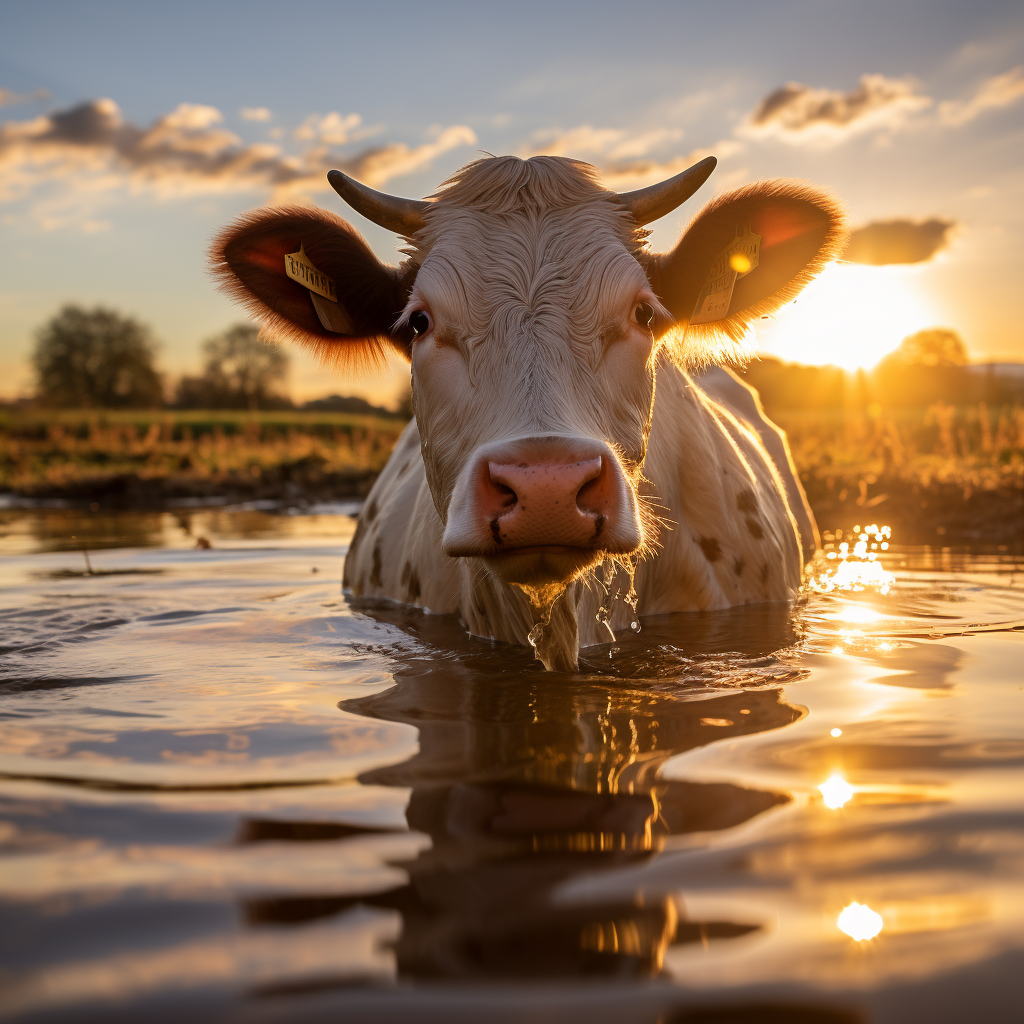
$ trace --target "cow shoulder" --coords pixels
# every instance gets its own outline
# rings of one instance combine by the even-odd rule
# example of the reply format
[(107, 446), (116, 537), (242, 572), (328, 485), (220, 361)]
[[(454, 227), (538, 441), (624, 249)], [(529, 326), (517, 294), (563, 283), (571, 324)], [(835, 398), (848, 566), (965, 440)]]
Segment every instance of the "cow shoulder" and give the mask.
[(766, 415), (756, 390), (736, 376), (731, 370), (723, 367), (711, 367), (693, 378), (702, 391), (757, 435), (772, 463), (784, 488), (788, 506), (798, 526), (804, 560), (809, 560), (819, 546), (820, 538), (816, 523), (791, 455), (785, 432)]
[(452, 612), (458, 610), (458, 572), (441, 547), (442, 526), (430, 495), (421, 454), (418, 430), (414, 419), (404, 430), (389, 460), (372, 488), (360, 513), (355, 534), (346, 559), (343, 585), (358, 597), (388, 599), (438, 612)]

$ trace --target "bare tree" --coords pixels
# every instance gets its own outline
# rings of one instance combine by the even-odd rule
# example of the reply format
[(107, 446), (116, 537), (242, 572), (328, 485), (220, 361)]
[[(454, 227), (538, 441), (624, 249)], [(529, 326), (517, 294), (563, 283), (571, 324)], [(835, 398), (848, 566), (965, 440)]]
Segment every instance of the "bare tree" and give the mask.
[(163, 401), (163, 382), (154, 365), (156, 345), (147, 326), (110, 309), (99, 307), (89, 310), (68, 303), (38, 331), (32, 360), (36, 371), (38, 399), (48, 406), (114, 408), (160, 406)]

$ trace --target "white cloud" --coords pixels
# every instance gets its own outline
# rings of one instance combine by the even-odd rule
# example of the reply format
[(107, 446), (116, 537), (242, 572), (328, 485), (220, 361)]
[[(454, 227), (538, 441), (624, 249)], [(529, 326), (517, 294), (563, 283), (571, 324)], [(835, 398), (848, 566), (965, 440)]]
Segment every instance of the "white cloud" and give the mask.
[(182, 104), (144, 129), (124, 120), (117, 104), (111, 99), (99, 99), (25, 121), (8, 121), (0, 125), (0, 202), (29, 196), (43, 182), (62, 181), (76, 194), (105, 192), (108, 196), (119, 189), (150, 190), (163, 196), (209, 194), (225, 191), (270, 190), (276, 202), (300, 194), (328, 190), (325, 172), (335, 166), (374, 186), (421, 168), (446, 151), (477, 142), (474, 131), (465, 126), (446, 126), (429, 142), (415, 147), (397, 141), (346, 154), (332, 149), (362, 122), (358, 115), (317, 117), (311, 148), (301, 156), (284, 154), (279, 146), (266, 143), (244, 144), (238, 136), (222, 127), (222, 112), (208, 105)]
[(671, 142), (676, 142), (682, 137), (683, 133), (681, 129), (668, 129), (662, 128), (624, 139), (609, 151), (609, 157), (614, 160), (637, 158), (645, 156), (652, 150)]
[(723, 139), (710, 146), (695, 149), (686, 154), (663, 161), (645, 160), (613, 164), (602, 168), (601, 177), (606, 186), (617, 191), (627, 191), (655, 183), (677, 174), (708, 156), (714, 156), (720, 161), (728, 160), (744, 150), (743, 144), (734, 139)]
[(579, 156), (585, 154), (603, 153), (626, 136), (624, 131), (610, 128), (596, 129), (589, 125), (583, 125), (566, 131), (556, 130), (542, 130), (534, 133), (528, 151), (532, 155)]
[(38, 88), (29, 93), (21, 94), (5, 88), (0, 87), (0, 106), (16, 105), (34, 102), (39, 102), (48, 99), (50, 95), (49, 90), (42, 88)]
[(696, 150), (684, 156), (678, 156), (663, 160), (648, 158), (648, 154), (676, 143), (683, 135), (682, 129), (662, 128), (632, 134), (623, 129), (599, 128), (586, 124), (568, 130), (546, 129), (533, 133), (529, 143), (520, 150), (522, 156), (551, 155), (586, 158), (597, 165), (607, 187), (619, 190), (638, 187), (669, 177), (708, 155), (713, 154), (725, 160), (744, 148), (735, 140), (721, 140), (709, 149)]
[(271, 111), (266, 107), (246, 107), (241, 109), (240, 116), (245, 120), (263, 122), (270, 121), (272, 117)]
[(891, 78), (878, 74), (864, 74), (860, 78), (858, 87), (847, 92), (816, 88), (792, 81), (768, 94), (751, 113), (739, 130), (739, 134), (754, 137), (774, 137), (796, 143), (835, 144), (861, 132), (898, 129), (912, 115), (930, 106), (931, 98), (916, 93), (914, 84), (910, 80)]
[(353, 113), (343, 116), (335, 111), (323, 116), (316, 114), (310, 115), (294, 133), (294, 138), (305, 141), (313, 141), (326, 145), (343, 145), (351, 140), (352, 132), (363, 123), (360, 114)]
[(1004, 73), (991, 77), (982, 83), (973, 97), (966, 101), (945, 101), (939, 104), (939, 116), (945, 123), (956, 126), (962, 125), (974, 119), (984, 111), (1009, 107), (1024, 97), (1024, 65), (1019, 65)]

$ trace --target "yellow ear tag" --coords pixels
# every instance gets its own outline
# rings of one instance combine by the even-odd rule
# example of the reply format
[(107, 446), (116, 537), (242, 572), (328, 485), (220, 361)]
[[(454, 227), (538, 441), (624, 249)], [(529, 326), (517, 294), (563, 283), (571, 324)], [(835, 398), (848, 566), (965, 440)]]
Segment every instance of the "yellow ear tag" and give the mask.
[(337, 301), (337, 291), (334, 281), (319, 271), (312, 263), (304, 251), (304, 246), (300, 245), (300, 251), (284, 256), (286, 276), (309, 289), (311, 300), (323, 327), (327, 330), (335, 333), (351, 335), (356, 332), (346, 311)]
[(695, 324), (711, 323), (724, 319), (728, 314), (736, 281), (757, 268), (759, 261), (759, 253), (762, 237), (750, 230), (749, 223), (736, 228), (736, 238), (721, 252), (712, 265), (707, 279), (699, 295), (690, 323)]

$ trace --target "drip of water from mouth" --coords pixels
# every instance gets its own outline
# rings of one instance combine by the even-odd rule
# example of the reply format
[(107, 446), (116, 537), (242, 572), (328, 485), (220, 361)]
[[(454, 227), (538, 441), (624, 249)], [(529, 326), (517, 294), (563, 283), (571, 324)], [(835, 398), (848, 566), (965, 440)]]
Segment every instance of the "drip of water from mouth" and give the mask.
[(615, 562), (605, 561), (601, 567), (601, 577), (598, 582), (603, 588), (605, 592), (595, 616), (598, 625), (607, 630), (610, 642), (614, 642), (615, 635), (610, 623), (612, 605), (616, 595), (611, 588), (616, 572)]
[(539, 646), (544, 639), (546, 630), (549, 626), (553, 609), (556, 602), (566, 589), (564, 585), (556, 584), (550, 584), (539, 587), (517, 584), (526, 596), (537, 619), (527, 635), (528, 642), (534, 650), (535, 658), (546, 663), (540, 651)]
[(629, 588), (627, 593), (623, 598), (624, 603), (628, 605), (632, 611), (632, 615), (630, 623), (630, 629), (636, 634), (641, 633), (641, 626), (638, 615), (638, 607), (639, 599), (635, 587), (635, 576), (637, 569), (637, 563), (631, 560), (626, 567), (629, 579)]
[(636, 563), (631, 561), (624, 564), (629, 581), (628, 591), (623, 595), (618, 588), (613, 590), (612, 586), (618, 571), (617, 563), (610, 561), (602, 562), (598, 582), (606, 592), (595, 614), (596, 622), (607, 630), (610, 642), (614, 642), (616, 638), (610, 623), (612, 608), (615, 599), (619, 597), (631, 609), (630, 628), (634, 633), (639, 634), (641, 630), (637, 609), (639, 601), (635, 586)]

